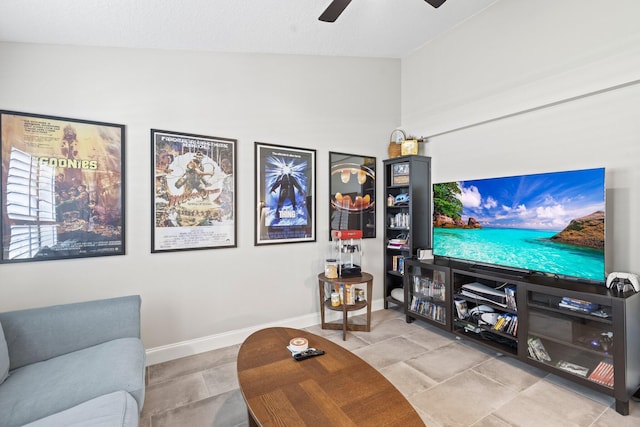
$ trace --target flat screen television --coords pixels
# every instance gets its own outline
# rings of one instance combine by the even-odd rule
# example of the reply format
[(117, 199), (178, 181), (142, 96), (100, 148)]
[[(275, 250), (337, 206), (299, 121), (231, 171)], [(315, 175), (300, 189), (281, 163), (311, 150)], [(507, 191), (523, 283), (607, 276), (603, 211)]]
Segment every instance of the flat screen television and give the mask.
[(476, 264), (503, 267), (525, 274), (540, 273), (552, 276), (602, 282), (605, 278), (605, 168), (588, 169), (442, 183), (434, 184), (433, 245), (433, 255), (465, 261)]

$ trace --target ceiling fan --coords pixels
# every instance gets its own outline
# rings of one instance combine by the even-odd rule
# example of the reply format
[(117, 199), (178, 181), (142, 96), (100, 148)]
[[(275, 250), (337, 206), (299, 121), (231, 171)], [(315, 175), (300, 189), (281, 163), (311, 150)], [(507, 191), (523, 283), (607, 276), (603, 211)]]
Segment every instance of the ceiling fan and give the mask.
[[(322, 14), (319, 18), (320, 21), (329, 22), (335, 22), (335, 21), (345, 9), (349, 4), (352, 0), (333, 0), (332, 2)], [(428, 3), (433, 7), (437, 8), (443, 4), (447, 0), (424, 0)]]

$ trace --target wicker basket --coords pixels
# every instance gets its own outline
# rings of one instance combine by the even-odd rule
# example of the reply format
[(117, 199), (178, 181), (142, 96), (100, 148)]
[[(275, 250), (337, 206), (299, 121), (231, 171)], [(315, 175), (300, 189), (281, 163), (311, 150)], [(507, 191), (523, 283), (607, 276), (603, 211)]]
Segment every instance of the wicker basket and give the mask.
[[(401, 141), (406, 140), (406, 135), (404, 131), (400, 129), (395, 129), (391, 134), (388, 149), (388, 154), (389, 158), (395, 158), (401, 156)], [(397, 134), (402, 135), (402, 140), (398, 142), (398, 138), (393, 138)]]
[(390, 141), (388, 148), (388, 154), (389, 158), (395, 158), (400, 156), (401, 154), (401, 144), (393, 141)]

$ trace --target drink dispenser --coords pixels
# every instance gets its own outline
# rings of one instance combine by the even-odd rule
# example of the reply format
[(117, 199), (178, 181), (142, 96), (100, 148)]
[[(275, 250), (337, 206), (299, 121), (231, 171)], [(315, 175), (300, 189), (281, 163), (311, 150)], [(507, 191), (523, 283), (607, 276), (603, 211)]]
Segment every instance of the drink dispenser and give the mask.
[(362, 246), (362, 230), (332, 230), (331, 257), (337, 261), (338, 267), (338, 275), (343, 278), (356, 277), (361, 276)]

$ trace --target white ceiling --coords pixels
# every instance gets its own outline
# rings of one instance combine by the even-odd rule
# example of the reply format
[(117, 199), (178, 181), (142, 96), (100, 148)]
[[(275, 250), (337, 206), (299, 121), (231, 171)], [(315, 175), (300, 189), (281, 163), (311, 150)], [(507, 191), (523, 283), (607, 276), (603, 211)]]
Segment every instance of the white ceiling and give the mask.
[(205, 51), (299, 54), (402, 58), (434, 38), (475, 15), (498, 0), (448, 0), (437, 10), (423, 0), (353, 0), (335, 23), (322, 22), (317, 19), (332, 0), (0, 0), (0, 41), (95, 46), (197, 50)]

